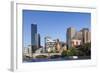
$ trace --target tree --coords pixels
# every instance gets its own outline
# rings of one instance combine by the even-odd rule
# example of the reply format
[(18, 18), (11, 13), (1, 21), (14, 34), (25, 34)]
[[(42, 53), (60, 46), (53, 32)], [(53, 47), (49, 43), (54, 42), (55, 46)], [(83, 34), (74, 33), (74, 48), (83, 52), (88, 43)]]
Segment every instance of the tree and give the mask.
[(61, 55), (64, 57), (65, 56), (77, 56), (78, 54), (78, 50), (76, 48), (72, 47), (67, 50), (64, 50)]
[(67, 50), (63, 50), (61, 54), (62, 58), (63, 57), (67, 56)]
[(77, 56), (78, 55), (78, 51), (77, 48), (72, 47), (70, 48), (69, 49), (67, 53), (67, 56)]
[(91, 54), (91, 43), (85, 43), (85, 44), (78, 46), (77, 46), (79, 53), (78, 55), (81, 56), (90, 56)]

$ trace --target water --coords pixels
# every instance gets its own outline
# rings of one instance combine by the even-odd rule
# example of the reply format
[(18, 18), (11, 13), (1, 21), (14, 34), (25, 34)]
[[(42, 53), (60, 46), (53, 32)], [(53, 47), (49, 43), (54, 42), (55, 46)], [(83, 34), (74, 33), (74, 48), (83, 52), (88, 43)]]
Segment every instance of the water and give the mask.
[(71, 55), (70, 57), (66, 56), (68, 57), (64, 57), (52, 58), (34, 58), (36, 59), (32, 58), (34, 59), (29, 59), (23, 62), (41, 62), (54, 61), (61, 61), (74, 60), (82, 60), (91, 59), (91, 56), (81, 56), (77, 58), (73, 58)]

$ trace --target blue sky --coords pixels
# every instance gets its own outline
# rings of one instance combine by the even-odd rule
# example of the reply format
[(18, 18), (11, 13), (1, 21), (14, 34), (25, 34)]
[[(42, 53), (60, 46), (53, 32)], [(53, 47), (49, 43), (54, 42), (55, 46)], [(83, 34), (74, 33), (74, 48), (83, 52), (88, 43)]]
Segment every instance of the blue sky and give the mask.
[(67, 28), (72, 27), (76, 28), (77, 31), (81, 30), (83, 28), (89, 28), (90, 30), (91, 22), (91, 15), (90, 13), (86, 13), (72, 12), (64, 12), (48, 11), (44, 11), (28, 10), (23, 10), (23, 34), (24, 46), (30, 45), (31, 43), (31, 24), (37, 24), (37, 28), (39, 35), (40, 33), (41, 39), (41, 43), (43, 46), (44, 42), (44, 38), (45, 36), (49, 36), (53, 39), (59, 38), (61, 40), (59, 41), (64, 41), (65, 43), (66, 39), (66, 34)]

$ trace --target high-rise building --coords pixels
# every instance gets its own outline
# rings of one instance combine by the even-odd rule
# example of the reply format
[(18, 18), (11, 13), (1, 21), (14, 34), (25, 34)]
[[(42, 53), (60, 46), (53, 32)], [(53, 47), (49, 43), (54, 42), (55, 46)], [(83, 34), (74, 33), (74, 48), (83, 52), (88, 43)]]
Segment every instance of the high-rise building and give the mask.
[(36, 49), (36, 39), (37, 29), (37, 25), (35, 24), (31, 24), (31, 40), (32, 52), (34, 53)]
[(75, 39), (81, 40), (82, 38), (82, 32), (81, 31), (77, 31), (75, 37)]
[(91, 42), (91, 33), (88, 28), (84, 28), (81, 30), (82, 34), (82, 41), (83, 45), (85, 43)]
[(35, 34), (35, 38), (36, 44), (36, 48), (40, 48), (41, 44), (40, 43), (40, 34)]
[(89, 30), (88, 35), (88, 42), (91, 42), (91, 32)]
[(66, 41), (68, 45), (68, 48), (72, 47), (71, 46), (71, 40), (75, 37), (76, 33), (76, 29), (71, 27), (67, 29), (67, 33), (66, 36), (67, 40)]
[(78, 31), (77, 31), (73, 28), (71, 27), (67, 29), (67, 37), (66, 35), (67, 39), (68, 48), (80, 45), (91, 42), (91, 33), (88, 28), (83, 28), (82, 30)]

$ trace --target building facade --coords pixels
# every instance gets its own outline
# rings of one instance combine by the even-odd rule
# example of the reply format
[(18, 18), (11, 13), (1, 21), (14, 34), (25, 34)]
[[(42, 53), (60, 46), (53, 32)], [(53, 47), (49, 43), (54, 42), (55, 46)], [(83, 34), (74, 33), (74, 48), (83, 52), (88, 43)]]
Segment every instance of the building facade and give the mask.
[(71, 46), (74, 47), (80, 45), (81, 45), (81, 40), (77, 39), (72, 39), (71, 42)]
[(75, 37), (76, 31), (76, 29), (72, 27), (71, 27), (67, 29), (66, 40), (67, 38), (66, 42), (67, 40), (68, 48), (72, 47), (71, 46), (71, 40)]
[(31, 24), (31, 45), (35, 46), (36, 44), (36, 42), (35, 39), (36, 41), (35, 37), (37, 33), (37, 25), (35, 24)]
[(26, 56), (32, 57), (32, 52), (31, 45), (28, 45), (28, 47), (24, 47), (23, 53), (24, 51), (23, 55)]
[(40, 38), (40, 34), (35, 34), (35, 35), (36, 47), (37, 49), (41, 47), (40, 41), (41, 39)]
[(54, 39), (54, 40), (50, 37), (45, 37), (45, 48), (47, 52), (51, 52), (60, 53), (64, 50), (67, 50), (66, 43), (64, 42), (62, 42), (58, 39)]
[(40, 42), (40, 34), (37, 33), (37, 25), (35, 24), (31, 24), (31, 42), (32, 50), (33, 54), (37, 49), (39, 49), (41, 45)]
[(84, 28), (81, 30), (82, 34), (82, 42), (83, 44), (91, 42), (91, 33), (88, 28)]
[(45, 50), (48, 52), (54, 51), (53, 52), (55, 51), (55, 40), (52, 40), (52, 38), (48, 36), (46, 36), (45, 39)]
[(67, 29), (67, 37), (66, 35), (67, 39), (68, 48), (69, 48), (80, 45), (87, 43), (90, 43), (91, 41), (91, 33), (88, 28), (83, 28), (82, 30), (78, 31), (74, 30), (76, 29), (71, 27)]
[(61, 48), (61, 44), (58, 38), (56, 41), (56, 47), (55, 47), (57, 52), (60, 52)]

